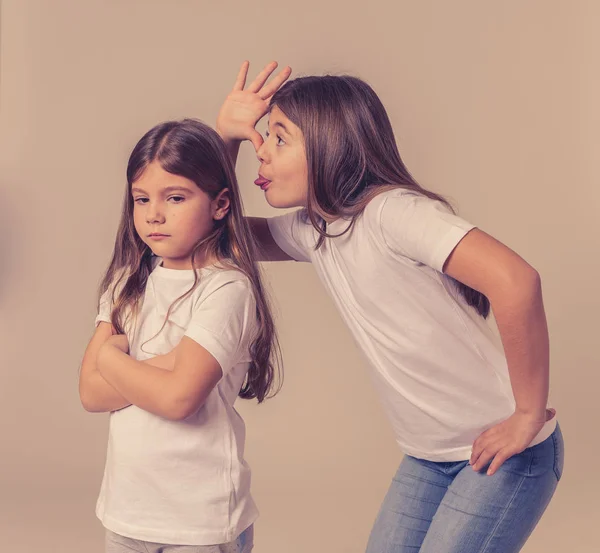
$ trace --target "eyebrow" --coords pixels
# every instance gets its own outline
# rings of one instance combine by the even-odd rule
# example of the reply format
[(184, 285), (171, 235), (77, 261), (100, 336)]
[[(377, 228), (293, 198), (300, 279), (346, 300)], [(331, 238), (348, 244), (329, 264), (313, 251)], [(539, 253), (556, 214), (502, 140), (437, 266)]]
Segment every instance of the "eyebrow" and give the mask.
[(291, 137), (293, 136), (283, 123), (279, 122), (274, 122), (273, 125), (275, 127), (280, 127), (287, 135)]
[[(170, 186), (161, 190), (162, 193), (181, 192), (188, 192), (188, 193), (192, 192), (191, 190), (186, 187), (180, 186)], [(131, 191), (133, 193), (141, 193), (146, 194), (146, 192), (142, 189), (137, 187), (133, 187)]]

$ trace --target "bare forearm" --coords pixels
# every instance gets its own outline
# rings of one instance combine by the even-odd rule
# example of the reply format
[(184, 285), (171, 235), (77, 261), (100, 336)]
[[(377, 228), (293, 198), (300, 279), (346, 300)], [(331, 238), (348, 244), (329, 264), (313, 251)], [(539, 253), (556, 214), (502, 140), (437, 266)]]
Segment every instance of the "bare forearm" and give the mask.
[(228, 153), (232, 161), (234, 168), (236, 165), (238, 156), (241, 143), (242, 142), (238, 140), (234, 140), (223, 138), (224, 142), (225, 142)]
[(287, 261), (293, 259), (283, 251), (276, 243), (269, 229), (267, 219), (256, 217), (245, 217), (248, 223), (258, 248), (257, 254), (258, 256), (258, 261), (264, 261), (268, 262), (275, 261)]
[(138, 361), (114, 347), (109, 347), (101, 350), (98, 359), (98, 368), (102, 377), (132, 404), (146, 411), (165, 418), (174, 419), (178, 417), (175, 404), (171, 401), (174, 372)]
[(83, 406), (87, 411), (94, 412), (104, 412), (118, 410), (130, 405), (128, 401), (104, 379), (98, 371), (96, 363), (98, 350), (101, 348), (103, 343), (111, 337), (113, 331), (109, 323), (102, 322), (97, 327), (91, 340), (86, 349), (82, 362), (80, 370), (79, 389), (80, 399)]
[(86, 378), (84, 395), (82, 395), (82, 402), (86, 410), (90, 412), (108, 412), (120, 410), (132, 404), (126, 399), (112, 386), (105, 380), (98, 370), (93, 369), (87, 374)]
[(511, 383), (518, 411), (544, 416), (549, 392), (549, 340), (547, 323), (543, 305), (540, 279), (537, 273), (531, 278), (531, 283), (509, 299), (505, 295), (503, 300), (490, 299), (502, 340), (507, 361)]

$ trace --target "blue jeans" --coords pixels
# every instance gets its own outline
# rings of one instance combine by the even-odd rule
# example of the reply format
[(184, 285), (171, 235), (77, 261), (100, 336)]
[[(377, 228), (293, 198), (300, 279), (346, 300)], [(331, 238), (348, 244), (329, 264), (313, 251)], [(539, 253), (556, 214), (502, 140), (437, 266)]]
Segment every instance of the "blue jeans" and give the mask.
[(487, 476), (485, 471), (475, 472), (467, 462), (432, 462), (405, 456), (393, 480), (371, 532), (366, 553), (515, 553), (520, 551), (550, 502), (562, 474), (564, 459), (564, 443), (559, 425), (547, 440), (507, 460), (493, 476)]

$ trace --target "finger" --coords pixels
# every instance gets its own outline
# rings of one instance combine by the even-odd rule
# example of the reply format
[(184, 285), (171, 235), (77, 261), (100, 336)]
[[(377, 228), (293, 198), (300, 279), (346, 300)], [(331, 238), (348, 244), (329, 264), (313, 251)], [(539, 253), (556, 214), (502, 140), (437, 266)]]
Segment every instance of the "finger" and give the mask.
[(259, 148), (261, 147), (264, 142), (264, 141), (261, 135), (256, 131), (254, 131), (252, 135), (251, 135), (249, 139), (254, 147), (255, 151), (258, 153)]
[(269, 84), (265, 86), (259, 91), (259, 95), (262, 99), (266, 99), (272, 97), (283, 84), (290, 76), (292, 71), (288, 65), (276, 76), (273, 79)]
[(477, 438), (473, 444), (472, 449), (472, 453), (470, 459), (469, 464), (473, 465), (477, 460), (483, 451), (487, 447), (488, 441), (483, 433)]
[(481, 453), (481, 451), (474, 444), (472, 448), (472, 452), (469, 461), (469, 465), (474, 465)]
[(269, 77), (272, 73), (278, 66), (277, 62), (273, 61), (265, 66), (264, 68), (250, 85), (248, 86), (247, 90), (255, 93), (259, 91), (263, 86)]
[(515, 454), (512, 450), (507, 449), (503, 449), (498, 452), (494, 458), (488, 469), (487, 474), (489, 477), (496, 473), (499, 468), (504, 464), (504, 462)]
[(483, 462), (482, 462), (484, 454), (487, 451), (484, 449), (480, 451), (475, 453), (471, 458), (469, 462), (469, 464), (473, 469), (474, 470), (480, 470), (482, 466), (484, 466)]
[(481, 454), (474, 464), (472, 466), (473, 470), (478, 472), (488, 465), (490, 462), (498, 452), (500, 448), (493, 446), (488, 446)]
[(245, 84), (247, 76), (249, 65), (249, 61), (244, 61), (241, 66), (240, 70), (237, 76), (233, 89), (235, 91), (240, 91), (244, 89)]

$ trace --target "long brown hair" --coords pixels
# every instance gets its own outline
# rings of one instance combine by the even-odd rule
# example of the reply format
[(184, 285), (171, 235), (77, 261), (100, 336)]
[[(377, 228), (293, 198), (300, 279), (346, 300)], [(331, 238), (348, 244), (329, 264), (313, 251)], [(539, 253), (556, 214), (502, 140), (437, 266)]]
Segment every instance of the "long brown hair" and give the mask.
[[(243, 215), (243, 208), (233, 165), (222, 140), (214, 130), (196, 119), (160, 123), (146, 133), (135, 146), (130, 156), (127, 168), (127, 183), (120, 222), (111, 261), (100, 285), (99, 296), (103, 295), (108, 289), (112, 289), (113, 309), (111, 315), (112, 324), (118, 333), (124, 333), (125, 326), (133, 321), (138, 313), (148, 278), (153, 269), (153, 255), (150, 249), (139, 237), (134, 226), (133, 212), (134, 204), (131, 192), (132, 184), (139, 178), (150, 163), (157, 161), (165, 171), (189, 179), (213, 199), (225, 188), (229, 189), (230, 207), (228, 214), (222, 219), (214, 222), (214, 231), (196, 244), (192, 253), (192, 264), (195, 274), (194, 284), (188, 292), (176, 300), (167, 313), (167, 319), (174, 305), (190, 295), (200, 282), (195, 260), (200, 251), (218, 260), (221, 265), (239, 270), (250, 279), (255, 300), (258, 334), (250, 347), (251, 365), (239, 395), (246, 399), (257, 398), (259, 402), (279, 391), (282, 382), (281, 357), (273, 319), (257, 263), (256, 246), (247, 222)], [(277, 375), (278, 387), (274, 382)]]
[[(316, 248), (321, 247), (325, 238), (340, 236), (351, 230), (357, 218), (376, 195), (394, 188), (404, 188), (441, 202), (454, 212), (453, 208), (445, 198), (420, 186), (407, 169), (400, 156), (387, 112), (373, 89), (362, 80), (349, 76), (306, 76), (289, 81), (271, 98), (270, 109), (276, 106), (303, 132), (308, 169), (308, 192), (306, 212), (308, 218), (320, 235)], [(474, 307), (485, 319), (490, 313), (490, 304), (487, 296), (455, 280), (457, 288), (468, 304)], [(332, 235), (327, 232), (327, 224), (320, 214), (351, 219), (348, 227), (340, 234)]]

